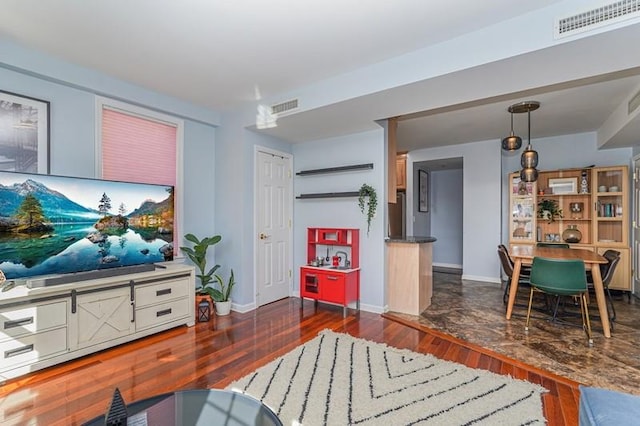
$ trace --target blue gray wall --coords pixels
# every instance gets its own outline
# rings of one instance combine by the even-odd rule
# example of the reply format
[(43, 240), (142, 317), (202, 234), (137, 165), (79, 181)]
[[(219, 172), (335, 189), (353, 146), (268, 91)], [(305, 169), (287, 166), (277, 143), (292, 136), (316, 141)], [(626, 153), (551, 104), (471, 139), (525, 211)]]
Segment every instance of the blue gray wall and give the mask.
[(295, 288), (298, 295), (299, 283), (299, 267), (306, 264), (306, 228), (311, 227), (360, 228), (361, 308), (373, 312), (383, 312), (385, 303), (385, 265), (384, 248), (386, 205), (385, 195), (386, 188), (384, 151), (385, 153), (384, 129), (294, 145), (294, 171), (332, 167), (365, 163), (374, 163), (374, 169), (298, 177), (294, 181), (294, 194), (324, 192), (335, 192), (358, 191), (364, 182), (376, 190), (378, 201), (376, 216), (372, 219), (370, 232), (367, 236), (366, 218), (359, 209), (357, 197), (295, 200), (294, 205), (294, 266), (296, 281)]
[(437, 240), (434, 244), (433, 251), (433, 265), (455, 268), (462, 268), (463, 256), (463, 213), (464, 209), (463, 200), (463, 169), (435, 171), (430, 172), (430, 186), (431, 202), (430, 209), (432, 234), (437, 236)]

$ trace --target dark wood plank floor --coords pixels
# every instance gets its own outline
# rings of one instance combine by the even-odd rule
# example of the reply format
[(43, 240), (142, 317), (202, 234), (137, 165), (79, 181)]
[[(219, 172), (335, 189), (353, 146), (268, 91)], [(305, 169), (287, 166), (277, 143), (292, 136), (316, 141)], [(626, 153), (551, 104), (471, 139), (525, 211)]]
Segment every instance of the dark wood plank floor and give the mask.
[(130, 402), (173, 390), (203, 388), (221, 388), (314, 337), (325, 328), (401, 348), (427, 353), (476, 368), (482, 368), (541, 384), (550, 391), (543, 396), (543, 405), (549, 425), (577, 425), (579, 392), (576, 383), (531, 367), (458, 340), (438, 332), (387, 319), (382, 316), (365, 312), (343, 318), (341, 308), (322, 304), (316, 309), (311, 301), (305, 301), (303, 311), (299, 299), (293, 298), (276, 302), (245, 314), (232, 313), (229, 317), (218, 317), (208, 323), (200, 323), (191, 328), (181, 327), (19, 378), (5, 383), (0, 389), (0, 425), (77, 425), (100, 414), (105, 410), (115, 387), (119, 388), (126, 402)]

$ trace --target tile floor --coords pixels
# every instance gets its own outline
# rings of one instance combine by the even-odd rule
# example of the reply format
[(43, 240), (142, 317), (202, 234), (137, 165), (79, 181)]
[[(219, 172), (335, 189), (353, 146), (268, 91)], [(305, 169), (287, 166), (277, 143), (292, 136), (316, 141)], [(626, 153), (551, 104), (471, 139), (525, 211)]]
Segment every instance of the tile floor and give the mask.
[[(534, 310), (528, 335), (524, 330), (528, 289), (520, 288), (512, 320), (505, 320), (505, 306), (502, 300), (504, 289), (496, 284), (463, 280), (459, 274), (434, 272), (434, 291), (431, 306), (419, 316), (397, 314), (405, 319), (409, 319), (537, 367), (547, 370), (590, 386), (594, 386), (627, 392), (640, 395), (640, 300), (632, 296), (630, 304), (626, 295), (613, 295), (617, 314), (611, 339), (605, 338), (598, 318), (595, 297), (591, 298), (590, 312), (592, 320), (594, 346), (589, 348), (585, 332), (579, 326), (550, 322), (548, 314)], [(577, 316), (567, 317), (567, 321), (580, 325), (579, 305), (576, 309)], [(543, 309), (543, 296), (539, 296), (534, 304)]]

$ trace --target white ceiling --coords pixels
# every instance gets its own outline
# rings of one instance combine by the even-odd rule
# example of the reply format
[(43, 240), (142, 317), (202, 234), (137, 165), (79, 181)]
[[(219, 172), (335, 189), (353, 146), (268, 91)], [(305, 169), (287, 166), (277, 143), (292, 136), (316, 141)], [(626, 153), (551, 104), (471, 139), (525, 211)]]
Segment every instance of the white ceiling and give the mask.
[[(84, 67), (93, 68), (120, 79), (217, 111), (232, 110), (262, 98), (268, 98), (470, 32), (562, 1), (540, 0), (529, 2), (506, 0), (368, 0), (309, 0), (305, 1), (283, 0), (112, 0), (108, 1), (54, 0), (2, 0), (0, 37)], [(630, 92), (640, 87), (640, 76), (620, 75), (616, 80), (596, 83), (583, 81), (580, 88), (544, 88), (469, 105), (464, 105), (412, 115), (411, 119), (401, 121), (399, 150), (505, 137), (509, 131), (509, 116), (506, 109), (510, 103), (531, 99), (540, 101), (543, 106), (532, 114), (532, 137), (595, 131)], [(289, 120), (291, 126), (280, 126), (269, 133), (293, 142), (326, 137), (312, 122), (339, 115), (342, 121), (351, 123), (351, 130), (365, 130), (374, 123), (369, 117), (363, 125), (362, 107), (346, 102)], [(374, 111), (385, 102), (384, 96), (368, 101), (367, 110)], [(523, 136), (526, 130), (523, 117), (515, 117), (516, 133)], [(413, 111), (397, 104), (398, 111)]]

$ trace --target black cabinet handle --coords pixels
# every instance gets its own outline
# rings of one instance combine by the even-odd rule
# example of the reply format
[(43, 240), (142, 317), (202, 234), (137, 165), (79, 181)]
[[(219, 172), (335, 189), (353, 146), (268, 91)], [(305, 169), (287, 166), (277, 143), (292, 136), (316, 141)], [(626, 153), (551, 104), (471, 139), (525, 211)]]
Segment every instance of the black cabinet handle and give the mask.
[(173, 313), (172, 312), (171, 308), (163, 310), (160, 311), (157, 311), (156, 316), (158, 317), (166, 315)]
[(156, 292), (156, 296), (160, 296), (170, 294), (172, 293), (172, 289), (170, 288), (166, 289), (158, 290)]
[(31, 324), (35, 321), (33, 316), (31, 317), (14, 320), (4, 322), (4, 329), (7, 330), (7, 329), (19, 327), (25, 325)]
[(11, 357), (16, 356), (33, 351), (34, 348), (34, 344), (30, 344), (28, 345), (10, 350), (4, 352), (4, 358), (6, 359)]

